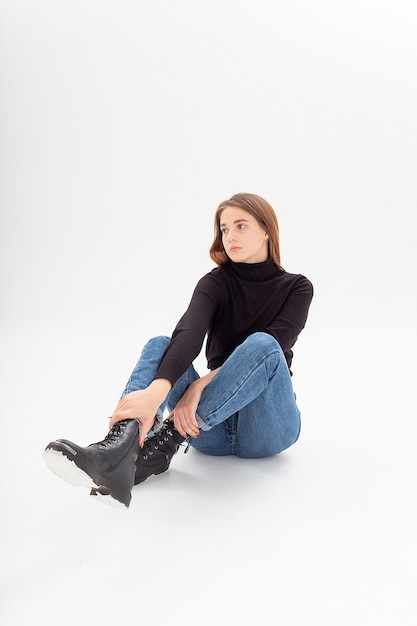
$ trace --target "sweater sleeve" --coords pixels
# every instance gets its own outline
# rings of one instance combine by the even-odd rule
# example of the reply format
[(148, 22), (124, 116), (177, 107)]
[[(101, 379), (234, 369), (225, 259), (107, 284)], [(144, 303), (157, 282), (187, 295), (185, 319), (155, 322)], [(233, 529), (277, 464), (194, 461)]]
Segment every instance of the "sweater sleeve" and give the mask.
[(193, 361), (199, 354), (202, 348), (203, 342), (216, 309), (216, 298), (215, 279), (211, 274), (207, 274), (197, 283), (188, 307), (176, 326), (173, 333), (169, 344), (163, 355), (156, 374), (156, 378), (166, 378), (173, 385), (188, 368)]
[(279, 313), (265, 330), (276, 338), (280, 345), (284, 353), (288, 353), (295, 343), (299, 334), (304, 327), (306, 322), (309, 308), (313, 295), (313, 285), (306, 277), (299, 275), (296, 281)]

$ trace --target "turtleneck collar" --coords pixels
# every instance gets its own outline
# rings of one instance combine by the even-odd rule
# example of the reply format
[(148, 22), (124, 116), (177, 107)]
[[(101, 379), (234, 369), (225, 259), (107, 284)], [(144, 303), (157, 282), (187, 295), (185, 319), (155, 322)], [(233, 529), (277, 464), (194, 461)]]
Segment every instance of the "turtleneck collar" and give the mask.
[(236, 263), (230, 260), (223, 266), (225, 269), (229, 268), (233, 273), (241, 279), (253, 282), (259, 282), (271, 279), (285, 272), (281, 270), (274, 264), (273, 260), (269, 257), (266, 261), (255, 263)]

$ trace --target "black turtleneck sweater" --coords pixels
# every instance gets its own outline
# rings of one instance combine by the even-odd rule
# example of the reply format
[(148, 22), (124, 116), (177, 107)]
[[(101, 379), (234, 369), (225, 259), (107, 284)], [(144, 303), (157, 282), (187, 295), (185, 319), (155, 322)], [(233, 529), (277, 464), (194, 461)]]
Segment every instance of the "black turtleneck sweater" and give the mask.
[(313, 294), (312, 283), (302, 275), (289, 273), (279, 269), (270, 258), (264, 262), (251, 264), (228, 262), (222, 267), (217, 267), (200, 279), (196, 286), (187, 310), (179, 321), (173, 333), (170, 343), (161, 360), (156, 377), (168, 379), (173, 385), (199, 354), (207, 333), (206, 352), (208, 370), (212, 370), (221, 366), (239, 344), (255, 332), (262, 331), (274, 336), (280, 344), (290, 369), (293, 354), (291, 349), (306, 322), (309, 307)]

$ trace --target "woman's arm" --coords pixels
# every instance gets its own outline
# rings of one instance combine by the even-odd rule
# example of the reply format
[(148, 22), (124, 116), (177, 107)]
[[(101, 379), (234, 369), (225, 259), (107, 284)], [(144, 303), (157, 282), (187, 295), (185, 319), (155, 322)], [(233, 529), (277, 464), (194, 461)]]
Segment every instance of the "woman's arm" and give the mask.
[(271, 323), (265, 330), (276, 338), (284, 352), (290, 350), (295, 343), (299, 334), (304, 327), (307, 319), (309, 309), (313, 295), (313, 287), (311, 282), (305, 277), (300, 275), (296, 285), (294, 286), (279, 313)]
[(210, 273), (202, 278), (197, 284), (187, 309), (174, 329), (170, 342), (160, 362), (156, 376), (167, 379), (174, 385), (175, 383), (200, 353), (203, 345), (204, 340), (216, 310), (218, 298), (218, 282), (214, 274)]

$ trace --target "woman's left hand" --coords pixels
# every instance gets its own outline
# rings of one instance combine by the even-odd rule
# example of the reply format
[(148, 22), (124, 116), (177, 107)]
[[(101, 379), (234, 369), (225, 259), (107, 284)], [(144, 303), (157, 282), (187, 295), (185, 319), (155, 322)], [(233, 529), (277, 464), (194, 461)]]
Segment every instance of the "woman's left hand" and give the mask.
[(199, 380), (197, 380), (190, 384), (190, 385), (182, 397), (168, 417), (173, 418), (175, 427), (184, 438), (190, 436), (196, 438), (199, 433), (199, 427), (195, 417), (197, 409), (203, 390)]

